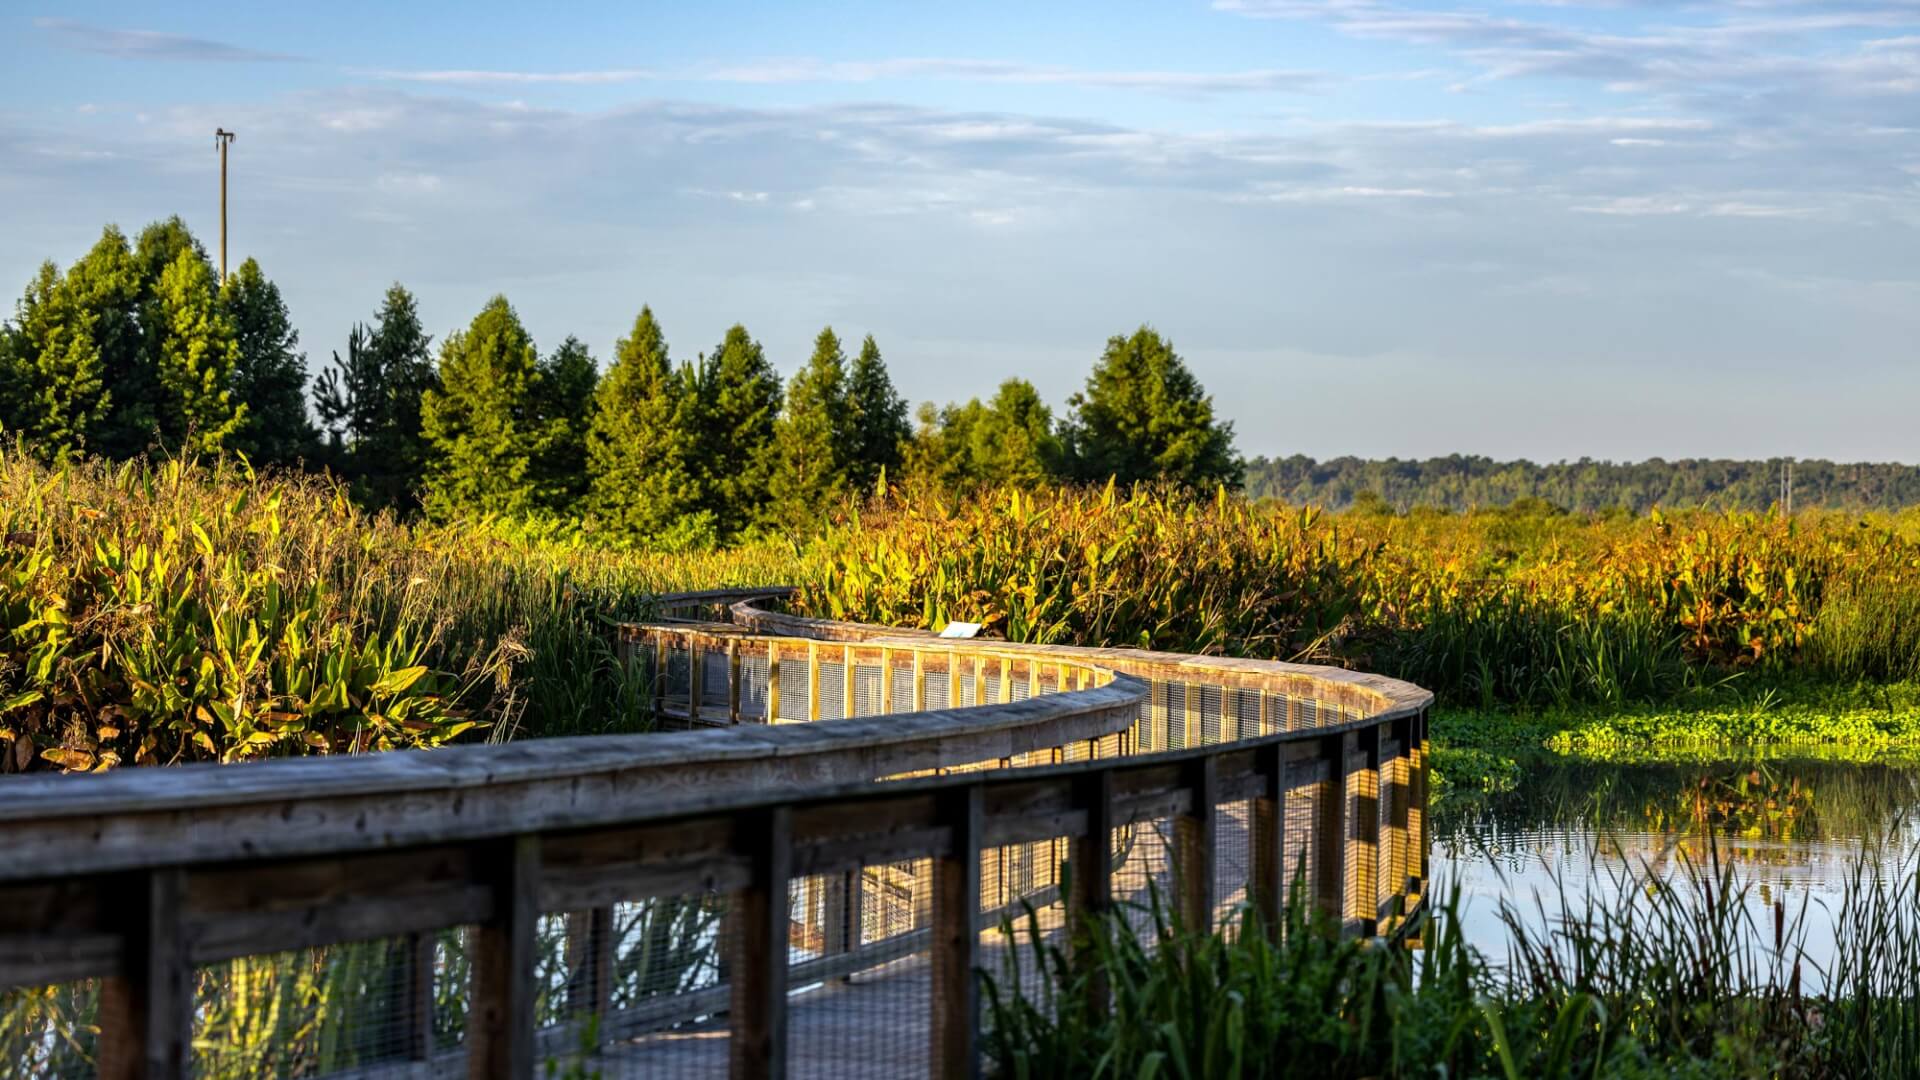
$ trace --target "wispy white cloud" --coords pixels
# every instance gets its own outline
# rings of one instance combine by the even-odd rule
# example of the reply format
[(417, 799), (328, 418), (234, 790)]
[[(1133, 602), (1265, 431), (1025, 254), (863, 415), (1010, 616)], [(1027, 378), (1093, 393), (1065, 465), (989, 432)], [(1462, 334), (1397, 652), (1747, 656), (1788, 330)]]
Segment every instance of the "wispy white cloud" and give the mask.
[(1327, 83), (1331, 77), (1319, 72), (1283, 69), (1200, 72), (1145, 70), (1089, 70), (978, 59), (921, 57), (855, 61), (828, 61), (806, 58), (771, 59), (763, 62), (668, 70), (639, 68), (600, 70), (540, 71), (459, 69), (382, 71), (377, 74), (385, 80), (431, 84), (474, 85), (550, 84), (584, 85), (663, 81), (757, 84), (855, 84), (889, 80), (925, 80), (1036, 85), (1060, 85), (1178, 95), (1308, 92)]
[(61, 18), (36, 18), (33, 23), (62, 47), (128, 59), (186, 62), (298, 62), (302, 57), (250, 48), (213, 40), (163, 32), (103, 27)]

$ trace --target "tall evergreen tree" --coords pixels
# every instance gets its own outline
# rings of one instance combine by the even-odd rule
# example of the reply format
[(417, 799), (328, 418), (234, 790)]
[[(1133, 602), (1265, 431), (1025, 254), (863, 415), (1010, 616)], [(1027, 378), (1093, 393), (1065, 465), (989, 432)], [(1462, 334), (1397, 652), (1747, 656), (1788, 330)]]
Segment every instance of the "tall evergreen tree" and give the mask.
[(149, 308), (149, 339), (155, 352), (155, 379), (162, 393), (158, 430), (172, 447), (195, 451), (220, 449), (243, 424), (247, 408), (228, 391), (240, 356), (233, 329), (221, 307), (210, 267), (192, 252), (184, 249), (162, 273)]
[(1211, 400), (1167, 340), (1144, 324), (1130, 336), (1113, 336), (1088, 379), (1084, 392), (1073, 395), (1065, 439), (1078, 477), (1095, 483), (1112, 477), (1123, 483), (1161, 478), (1189, 486), (1225, 485), (1240, 486), (1242, 467), (1232, 445), (1232, 424), (1216, 420)]
[(546, 430), (547, 453), (539, 464), (540, 500), (545, 508), (558, 512), (573, 512), (588, 491), (587, 444), (598, 377), (597, 365), (586, 346), (571, 335), (540, 364), (538, 386), (538, 409)]
[(822, 512), (847, 493), (855, 429), (849, 395), (847, 365), (839, 340), (830, 327), (820, 331), (810, 362), (789, 381), (784, 411), (776, 426), (769, 500), (763, 515), (769, 525), (796, 531), (810, 529)]
[(350, 331), (346, 356), (334, 353), (333, 364), (316, 382), (316, 407), (329, 434), (335, 469), (351, 482), (361, 503), (378, 508), (409, 509), (417, 505), (430, 451), (422, 431), (421, 404), (424, 394), (437, 384), (438, 375), (414, 297), (398, 282), (389, 287), (372, 328), (357, 326)]
[(587, 445), (591, 489), (588, 501), (598, 533), (619, 546), (670, 550), (705, 543), (713, 537), (713, 514), (700, 508), (700, 488), (694, 462), (698, 442), (691, 397), (680, 373), (673, 367), (664, 335), (650, 308), (643, 306), (629, 335), (617, 342), (613, 364), (599, 384)]
[(319, 437), (306, 408), (306, 355), (298, 350), (298, 336), (278, 287), (265, 276), (256, 260), (248, 257), (229, 278), (221, 292), (222, 303), (234, 331), (238, 352), (230, 393), (248, 412), (231, 445), (247, 453), (254, 464), (288, 466), (317, 457)]
[(455, 332), (442, 343), (438, 388), (427, 391), (422, 399), (422, 431), (432, 451), (425, 480), (424, 505), (429, 515), (441, 519), (488, 514), (520, 516), (538, 507), (536, 465), (546, 450), (537, 410), (538, 352), (505, 296), (494, 296), (465, 330)]
[(716, 531), (722, 540), (735, 539), (758, 517), (766, 501), (773, 439), (782, 396), (782, 384), (761, 348), (742, 325), (733, 325), (712, 353), (702, 358), (698, 378), (700, 440), (697, 461), (705, 505), (714, 513)]
[(11, 432), (23, 435), (35, 452), (49, 458), (87, 448), (106, 414), (111, 398), (104, 385), (101, 352), (94, 335), (96, 316), (79, 305), (76, 291), (61, 277), (53, 263), (47, 261), (31, 283), (16, 310), (16, 324), (0, 328), (0, 419)]
[(99, 370), (107, 411), (91, 424), (88, 451), (115, 459), (142, 455), (152, 445), (162, 402), (154, 365), (156, 351), (147, 342), (148, 295), (159, 274), (145, 280), (123, 233), (111, 224), (89, 252), (68, 268), (62, 282), (72, 298), (68, 310), (77, 316), (82, 312), (91, 323), (88, 333), (99, 353)]
[(912, 435), (906, 402), (896, 391), (873, 337), (867, 334), (852, 367), (849, 382), (849, 406), (855, 433), (848, 479), (859, 489), (870, 490), (882, 474), (898, 476), (902, 463), (904, 445)]

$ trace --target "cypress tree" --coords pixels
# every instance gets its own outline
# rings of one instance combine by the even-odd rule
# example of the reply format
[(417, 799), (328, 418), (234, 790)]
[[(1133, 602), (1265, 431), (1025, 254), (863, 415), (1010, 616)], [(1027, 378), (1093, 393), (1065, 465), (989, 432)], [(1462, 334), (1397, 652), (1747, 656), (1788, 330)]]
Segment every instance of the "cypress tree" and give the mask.
[(852, 366), (849, 384), (849, 403), (854, 431), (852, 458), (849, 464), (849, 479), (857, 489), (870, 490), (882, 475), (898, 475), (903, 459), (903, 447), (912, 435), (906, 402), (896, 391), (873, 336), (867, 335)]
[(769, 500), (763, 516), (770, 525), (791, 530), (806, 530), (817, 521), (819, 515), (847, 492), (854, 431), (845, 358), (839, 340), (830, 327), (820, 331), (810, 362), (789, 381), (784, 410), (776, 426)]
[(700, 364), (698, 379), (700, 441), (697, 461), (705, 506), (712, 511), (720, 539), (735, 539), (760, 515), (767, 499), (771, 452), (783, 388), (761, 346), (738, 323), (727, 331), (722, 341)]
[(1144, 324), (1132, 336), (1113, 336), (1088, 379), (1084, 392), (1073, 395), (1065, 439), (1078, 477), (1095, 483), (1112, 478), (1124, 483), (1163, 478), (1187, 486), (1240, 485), (1242, 466), (1232, 446), (1232, 424), (1216, 420), (1212, 402), (1169, 342)]
[(265, 276), (256, 260), (248, 257), (222, 288), (221, 301), (234, 330), (238, 352), (231, 393), (246, 408), (246, 416), (232, 443), (258, 465), (290, 465), (317, 456), (319, 437), (306, 408), (306, 355), (298, 350), (298, 336), (278, 287)]
[(330, 454), (336, 470), (352, 483), (358, 501), (373, 508), (407, 509), (416, 506), (430, 451), (422, 432), (421, 405), (424, 394), (436, 385), (438, 377), (430, 350), (431, 340), (422, 327), (414, 297), (397, 282), (388, 289), (373, 326), (355, 326), (349, 333), (346, 357), (335, 351), (332, 364), (316, 382), (316, 408), (329, 432)]
[(243, 425), (247, 406), (235, 400), (229, 390), (239, 355), (233, 328), (220, 304), (210, 267), (190, 250), (182, 250), (161, 274), (149, 312), (149, 337), (155, 352), (155, 379), (162, 393), (158, 430), (172, 446), (194, 451), (218, 450)]
[(428, 515), (441, 519), (478, 515), (522, 516), (537, 506), (536, 464), (545, 449), (536, 408), (539, 354), (505, 296), (494, 296), (464, 331), (457, 331), (443, 342), (439, 365), (439, 387), (426, 391), (421, 400), (422, 430), (432, 454), (425, 479), (424, 504)]
[(694, 469), (696, 437), (690, 398), (683, 376), (672, 367), (665, 338), (649, 307), (642, 307), (630, 334), (617, 343), (613, 365), (599, 384), (587, 444), (590, 481), (589, 505), (596, 530), (612, 543), (633, 548), (675, 549), (709, 542), (713, 534), (713, 515), (701, 509), (699, 485)]
[(546, 453), (540, 464), (542, 506), (561, 513), (572, 512), (588, 491), (587, 443), (598, 376), (596, 363), (585, 345), (571, 335), (541, 363), (538, 382), (540, 415), (546, 427)]

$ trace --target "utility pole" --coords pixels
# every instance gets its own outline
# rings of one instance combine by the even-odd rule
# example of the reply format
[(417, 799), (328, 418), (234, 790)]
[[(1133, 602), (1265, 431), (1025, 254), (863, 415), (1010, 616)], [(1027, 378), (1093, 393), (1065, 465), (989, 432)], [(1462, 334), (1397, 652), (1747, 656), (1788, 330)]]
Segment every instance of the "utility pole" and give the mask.
[(220, 281), (223, 286), (228, 277), (227, 262), (227, 168), (228, 148), (236, 134), (217, 127), (216, 132), (216, 145), (220, 154)]

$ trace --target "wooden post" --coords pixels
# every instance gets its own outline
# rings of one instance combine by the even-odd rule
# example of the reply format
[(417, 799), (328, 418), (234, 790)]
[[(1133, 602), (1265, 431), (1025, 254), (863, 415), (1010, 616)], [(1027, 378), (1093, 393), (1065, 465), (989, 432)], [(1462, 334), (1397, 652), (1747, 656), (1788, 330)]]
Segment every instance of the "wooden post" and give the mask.
[(770, 641), (767, 646), (768, 654), (767, 724), (775, 724), (779, 723), (781, 671), (778, 645)]
[(885, 716), (894, 712), (893, 698), (893, 654), (891, 648), (883, 647), (880, 651), (880, 669), (881, 673), (879, 705), (880, 713)]
[(184, 1080), (189, 1075), (194, 981), (181, 921), (186, 887), (184, 870), (167, 868), (133, 876), (125, 903), (126, 952), (122, 972), (101, 981), (99, 1007), (98, 1076), (115, 1080)]
[(1407, 745), (1409, 782), (1406, 840), (1409, 850), (1409, 906), (1425, 897), (1428, 878), (1428, 801), (1427, 712), (1421, 712), (1410, 726)]
[(1348, 909), (1346, 901), (1347, 811), (1347, 762), (1354, 735), (1350, 732), (1320, 739), (1321, 760), (1327, 765), (1327, 778), (1319, 785), (1314, 860), (1314, 892), (1317, 906), (1337, 921), (1344, 920)]
[(1202, 934), (1211, 933), (1215, 893), (1215, 852), (1216, 842), (1215, 809), (1218, 799), (1217, 758), (1208, 754), (1188, 764), (1190, 804), (1187, 812), (1178, 816), (1175, 822), (1176, 847), (1174, 865), (1182, 917), (1189, 931)]
[(740, 708), (741, 694), (742, 666), (737, 639), (729, 639), (727, 646), (728, 674), (728, 709), (729, 723), (735, 725), (741, 723), (741, 712)]
[(983, 788), (975, 783), (947, 794), (943, 814), (952, 832), (951, 846), (933, 860), (931, 1058), (934, 1076), (946, 1080), (971, 1080), (979, 1074), (977, 1042), (979, 1023), (978, 991), (975, 970), (979, 962), (980, 865), (984, 815)]
[(577, 1015), (589, 1014), (601, 1015), (609, 1008), (613, 959), (613, 907), (601, 907), (582, 912), (570, 913), (567, 919), (567, 946), (569, 973), (567, 993), (569, 1011)]
[(1354, 886), (1347, 913), (1348, 921), (1357, 923), (1359, 936), (1373, 937), (1379, 926), (1378, 866), (1380, 822), (1379, 769), (1379, 725), (1374, 725), (1353, 733), (1356, 744), (1349, 779), (1353, 796), (1354, 819), (1349, 830), (1349, 874)]
[(653, 659), (653, 681), (651, 697), (653, 715), (656, 725), (664, 715), (667, 690), (668, 657), (665, 632), (654, 630), (649, 633), (654, 654)]
[(961, 667), (960, 654), (956, 649), (948, 653), (949, 703), (949, 708), (960, 708), (963, 703), (961, 684)]
[(735, 1080), (780, 1080), (786, 1073), (789, 882), (791, 863), (791, 808), (782, 805), (765, 811), (756, 828), (745, 831), (754, 841), (750, 884), (734, 893), (729, 911), (736, 924), (732, 936), (736, 950), (731, 975), (730, 1076)]
[(1252, 830), (1250, 838), (1252, 857), (1249, 887), (1254, 907), (1273, 940), (1278, 941), (1284, 924), (1285, 892), (1292, 870), (1285, 857), (1286, 813), (1285, 744), (1276, 742), (1259, 746), (1255, 751), (1256, 770), (1261, 786), (1260, 792), (1252, 800)]
[(688, 718), (690, 727), (699, 721), (701, 698), (704, 690), (703, 681), (704, 653), (699, 644), (690, 637), (688, 641), (689, 669), (689, 695)]
[(820, 717), (820, 665), (818, 644), (810, 642), (807, 649), (807, 703), (806, 718), (809, 722), (818, 721)]
[(506, 1077), (532, 1077), (535, 1060), (535, 934), (538, 917), (537, 892), (540, 858), (540, 837), (527, 833), (493, 846), (488, 870), (493, 878), (494, 911), (473, 936), (472, 983), (467, 1030), (468, 1075), (476, 1080)]
[(216, 132), (216, 143), (220, 153), (220, 235), (219, 244), (220, 266), (220, 284), (224, 285), (228, 279), (227, 238), (228, 225), (227, 204), (227, 175), (228, 149), (236, 134), (217, 127)]
[(405, 1054), (409, 1060), (421, 1062), (430, 1060), (434, 1051), (434, 984), (437, 935), (431, 932), (415, 932), (407, 935), (402, 944), (404, 972), (399, 992), (404, 996), (396, 1010), (404, 1025)]
[[(1075, 963), (1088, 969), (1096, 957), (1087, 940), (1090, 934), (1108, 932), (1103, 920), (1112, 907), (1113, 778), (1110, 768), (1084, 774), (1077, 784), (1075, 801), (1086, 816), (1086, 830), (1070, 842), (1071, 886), (1068, 899), (1069, 937)], [(1104, 1015), (1108, 1007), (1108, 988), (1104, 975), (1098, 969), (1089, 969), (1088, 1001), (1095, 1014)]]
[(843, 710), (842, 714), (844, 718), (853, 718), (857, 715), (856, 692), (857, 688), (856, 669), (856, 657), (853, 645), (849, 644), (843, 647)]
[(913, 654), (912, 688), (912, 711), (918, 713), (926, 710), (926, 678), (924, 664), (924, 652), (916, 648)]

